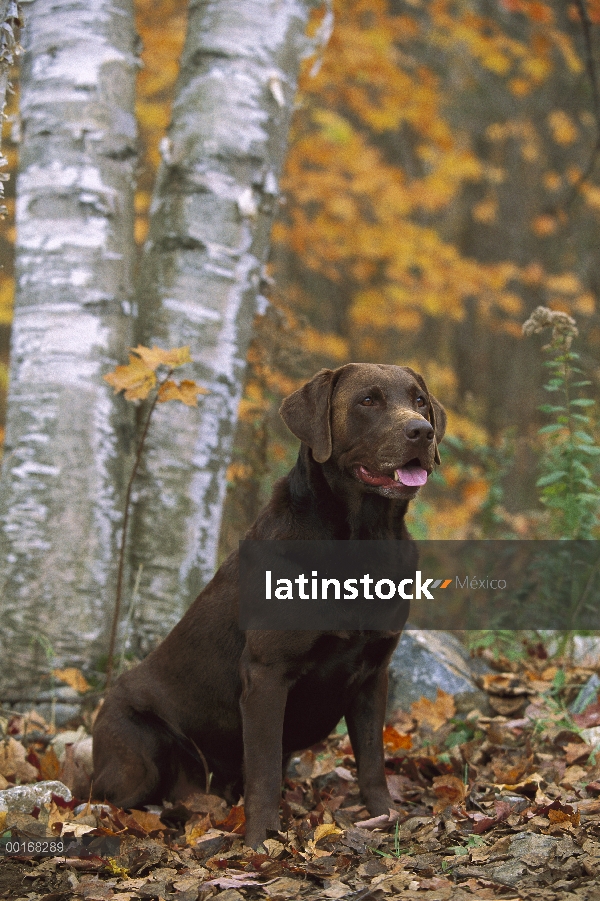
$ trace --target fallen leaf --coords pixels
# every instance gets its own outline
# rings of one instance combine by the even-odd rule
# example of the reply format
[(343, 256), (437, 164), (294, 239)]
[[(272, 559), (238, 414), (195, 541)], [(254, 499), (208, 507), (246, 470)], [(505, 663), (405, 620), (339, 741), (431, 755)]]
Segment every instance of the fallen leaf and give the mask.
[(384, 728), (383, 735), (384, 746), (389, 750), (394, 751), (401, 749), (410, 749), (412, 746), (412, 739), (410, 735), (400, 733), (394, 726), (389, 725)]
[(51, 744), (40, 759), (40, 775), (43, 780), (55, 780), (58, 778), (61, 768), (60, 762), (52, 745)]
[(18, 741), (11, 737), (9, 737), (0, 742), (0, 775), (4, 776), (22, 783), (26, 783), (36, 781), (38, 777), (38, 772), (36, 768), (26, 761), (27, 753), (25, 747)]
[(526, 695), (530, 693), (530, 689), (523, 684), (520, 678), (511, 673), (496, 673), (482, 676), (482, 684), (485, 691), (490, 694), (499, 696), (510, 697)]
[(333, 824), (321, 824), (316, 827), (313, 840), (315, 844), (325, 837), (331, 835), (342, 834), (342, 830)]
[(566, 761), (569, 765), (580, 762), (585, 762), (592, 752), (592, 747), (583, 741), (581, 742), (570, 742), (565, 745), (564, 749)]
[(424, 697), (415, 702), (411, 706), (411, 713), (420, 725), (424, 723), (432, 727), (434, 731), (440, 728), (450, 719), (455, 715), (456, 709), (452, 695), (448, 694), (442, 690), (438, 688), (437, 693), (436, 700), (432, 701)]
[(548, 818), (552, 824), (567, 822), (575, 826), (578, 826), (580, 822), (580, 816), (579, 812), (567, 813), (561, 810), (549, 809), (547, 813)]
[(233, 806), (225, 819), (215, 823), (216, 827), (226, 832), (232, 833), (236, 833), (241, 835), (245, 834), (245, 813), (243, 805)]
[(162, 822), (160, 818), (157, 814), (151, 812), (131, 809), (130, 813), (134, 820), (149, 834), (156, 832), (164, 831), (166, 827)]
[(600, 702), (595, 702), (587, 707), (581, 714), (574, 714), (572, 717), (573, 721), (581, 728), (588, 728), (600, 725)]
[(91, 687), (80, 670), (74, 667), (69, 667), (64, 669), (55, 669), (52, 671), (54, 676), (75, 690), (80, 693), (84, 693), (90, 690)]
[(461, 804), (465, 798), (467, 793), (467, 787), (462, 780), (452, 775), (442, 775), (433, 779), (433, 791), (436, 796), (437, 800), (434, 806), (434, 814), (438, 814), (447, 807)]
[(194, 846), (201, 837), (204, 836), (211, 827), (211, 822), (210, 817), (207, 813), (202, 815), (194, 815), (185, 825), (185, 834), (187, 845)]

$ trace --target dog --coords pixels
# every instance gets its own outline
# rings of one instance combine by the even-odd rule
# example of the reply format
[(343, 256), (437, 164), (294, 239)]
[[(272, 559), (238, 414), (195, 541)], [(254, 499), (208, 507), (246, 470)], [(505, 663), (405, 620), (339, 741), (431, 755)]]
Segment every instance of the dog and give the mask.
[[(94, 730), (94, 797), (129, 808), (184, 796), (186, 791), (203, 786), (202, 775), (210, 770), (214, 790), (233, 800), (244, 790), (247, 845), (258, 848), (271, 830), (279, 830), (282, 769), (291, 754), (326, 738), (344, 716), (358, 767), (358, 781), (363, 801), (371, 816), (386, 814), (395, 808), (386, 784), (382, 733), (386, 706), (388, 663), (400, 637), (400, 631), (315, 632), (242, 631), (238, 624), (239, 553), (233, 551), (170, 634), (144, 661), (117, 679), (98, 715)], [(446, 416), (443, 407), (429, 392), (423, 378), (407, 366), (350, 363), (334, 370), (323, 370), (285, 399), (279, 412), (288, 428), (301, 442), (298, 459), (289, 474), (276, 483), (271, 498), (245, 537), (258, 540), (385, 539), (411, 540), (405, 524), (406, 509), (439, 460), (438, 445), (445, 431)]]

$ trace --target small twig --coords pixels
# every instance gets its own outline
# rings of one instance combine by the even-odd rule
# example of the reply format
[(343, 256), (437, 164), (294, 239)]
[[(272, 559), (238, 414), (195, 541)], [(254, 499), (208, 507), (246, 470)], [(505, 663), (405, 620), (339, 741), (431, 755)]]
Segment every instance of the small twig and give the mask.
[(194, 739), (189, 738), (189, 740), (194, 747), (200, 758), (202, 762), (204, 770), (205, 778), (205, 794), (209, 794), (210, 790), (211, 777), (206, 759), (203, 753), (197, 745), (193, 740)]
[(116, 635), (120, 616), (122, 597), (122, 589), (127, 531), (130, 509), (130, 503), (133, 483), (138, 470), (150, 422), (159, 397), (162, 384), (170, 378), (175, 369), (171, 368), (163, 380), (158, 386), (147, 416), (137, 450), (133, 468), (128, 482), (125, 499), (125, 506), (119, 556), (116, 595), (107, 659), (106, 689), (110, 686), (112, 676)]
[(143, 570), (143, 564), (140, 562), (133, 589), (131, 601), (125, 622), (125, 633), (118, 668), (118, 675), (123, 671), (126, 649), (126, 641), (133, 617), (133, 614), (137, 600), (139, 591), (139, 587)]

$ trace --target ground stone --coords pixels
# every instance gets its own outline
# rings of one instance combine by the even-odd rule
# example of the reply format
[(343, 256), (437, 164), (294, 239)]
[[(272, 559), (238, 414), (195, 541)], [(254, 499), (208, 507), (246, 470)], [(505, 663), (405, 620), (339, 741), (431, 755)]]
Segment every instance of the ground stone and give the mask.
[(412, 703), (424, 697), (435, 701), (438, 688), (456, 697), (458, 707), (470, 709), (477, 707), (487, 714), (489, 704), (487, 696), (476, 684), (475, 677), (483, 668), (486, 672), (488, 667), (479, 660), (472, 660), (468, 652), (456, 637), (448, 632), (425, 630), (405, 630), (391, 660), (389, 672), (388, 715), (395, 710), (409, 710)]

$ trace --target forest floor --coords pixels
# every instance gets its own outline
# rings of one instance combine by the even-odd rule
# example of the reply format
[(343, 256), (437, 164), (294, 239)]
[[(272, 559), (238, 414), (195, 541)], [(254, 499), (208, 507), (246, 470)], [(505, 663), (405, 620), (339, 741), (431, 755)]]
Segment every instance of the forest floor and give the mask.
[[(131, 901), (196, 901), (219, 896), (219, 901), (342, 898), (363, 901), (398, 898), (425, 901), (495, 899), (600, 901), (600, 762), (593, 748), (600, 724), (600, 706), (596, 689), (581, 710), (581, 690), (595, 671), (549, 660), (540, 646), (516, 663), (503, 659), (495, 662), (496, 671), (481, 680), (487, 702), (458, 714), (452, 697), (439, 691), (435, 702), (422, 699), (388, 725), (384, 733), (388, 782), (397, 807), (394, 817), (371, 819), (359, 800), (355, 763), (347, 736), (341, 727), (325, 742), (296, 757), (282, 793), (282, 831), (268, 838), (264, 854), (245, 848), (243, 806), (229, 807), (214, 794), (194, 794), (183, 803), (129, 812), (106, 805), (90, 805), (80, 798), (67, 803), (57, 795), (30, 814), (0, 813), (0, 852), (21, 839), (63, 841), (62, 854), (0, 858), (0, 897), (18, 901), (62, 901), (68, 899)], [(67, 754), (62, 766), (44, 735), (51, 728), (34, 717), (37, 740), (26, 740), (27, 715), (7, 720), (0, 767), (11, 783), (9, 756), (32, 767), (29, 780), (59, 778), (69, 784), (73, 759)]]

